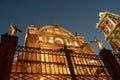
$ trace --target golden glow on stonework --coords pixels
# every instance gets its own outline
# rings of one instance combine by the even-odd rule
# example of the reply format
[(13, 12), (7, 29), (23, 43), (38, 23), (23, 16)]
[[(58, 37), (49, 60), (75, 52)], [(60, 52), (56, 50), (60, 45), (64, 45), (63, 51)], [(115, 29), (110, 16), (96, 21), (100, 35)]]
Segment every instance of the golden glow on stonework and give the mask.
[(40, 78), (40, 80), (44, 80), (44, 78)]
[[(59, 49), (64, 47), (64, 45), (66, 45), (71, 49), (74, 51), (75, 50), (77, 52), (81, 52), (83, 49), (80, 47), (84, 45), (85, 41), (84, 40), (84, 36), (78, 35), (80, 34), (74, 35), (70, 32), (67, 30), (65, 30), (65, 29), (58, 26), (51, 25), (49, 26), (44, 26), (40, 28), (33, 27), (29, 26), (28, 27), (26, 30), (27, 31), (26, 33), (25, 46), (32, 47), (37, 47), (47, 49), (55, 49), (53, 50)], [(93, 49), (91, 48), (93, 47), (89, 46), (88, 44), (84, 46), (85, 47), (85, 46), (87, 47), (91, 47), (90, 49), (92, 50), (87, 50), (88, 48), (84, 48), (84, 50), (85, 52), (94, 53)]]

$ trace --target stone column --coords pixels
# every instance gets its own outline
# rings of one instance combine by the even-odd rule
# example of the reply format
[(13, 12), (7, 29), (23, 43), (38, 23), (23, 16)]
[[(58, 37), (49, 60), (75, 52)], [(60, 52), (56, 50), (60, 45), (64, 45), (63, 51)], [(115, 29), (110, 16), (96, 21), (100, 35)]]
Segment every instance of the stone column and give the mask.
[(100, 55), (104, 64), (108, 71), (110, 75), (113, 79), (114, 80), (120, 80), (120, 66), (117, 61), (116, 61), (114, 56), (113, 55), (111, 51), (104, 48), (104, 50), (103, 48), (100, 52)]
[(15, 49), (18, 43), (18, 37), (17, 36), (5, 35), (1, 35), (1, 39), (0, 50), (0, 80), (9, 80), (10, 76), (11, 69), (13, 60), (14, 59)]

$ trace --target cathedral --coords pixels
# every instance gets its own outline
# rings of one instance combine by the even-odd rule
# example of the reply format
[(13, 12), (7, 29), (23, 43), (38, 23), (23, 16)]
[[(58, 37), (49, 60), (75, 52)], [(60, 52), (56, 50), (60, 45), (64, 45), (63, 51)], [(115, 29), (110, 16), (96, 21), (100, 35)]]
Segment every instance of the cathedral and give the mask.
[(49, 25), (41, 27), (42, 28), (37, 28), (33, 25), (28, 26), (26, 30), (25, 43), (24, 45), (28, 47), (32, 47), (39, 48), (48, 49), (57, 50), (64, 47), (66, 45), (68, 49), (70, 49), (76, 52), (86, 53), (93, 54), (94, 54), (94, 50), (93, 49), (88, 43), (84, 41), (84, 36), (82, 36), (77, 33), (74, 36), (72, 33), (65, 29), (55, 24), (56, 25)]

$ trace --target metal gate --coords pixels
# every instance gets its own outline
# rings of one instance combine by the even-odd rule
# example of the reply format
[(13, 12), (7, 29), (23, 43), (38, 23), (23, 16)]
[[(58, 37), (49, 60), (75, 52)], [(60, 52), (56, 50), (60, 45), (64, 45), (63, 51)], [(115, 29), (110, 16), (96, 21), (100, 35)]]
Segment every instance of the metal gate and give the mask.
[(10, 80), (112, 80), (112, 76), (111, 78), (107, 70), (102, 62), (101, 58), (99, 56), (85, 53), (76, 53), (73, 51), (66, 49), (66, 48), (58, 50), (53, 50), (37, 48), (33, 48), (20, 46), (17, 46), (15, 55), (14, 62), (13, 62), (10, 76)]

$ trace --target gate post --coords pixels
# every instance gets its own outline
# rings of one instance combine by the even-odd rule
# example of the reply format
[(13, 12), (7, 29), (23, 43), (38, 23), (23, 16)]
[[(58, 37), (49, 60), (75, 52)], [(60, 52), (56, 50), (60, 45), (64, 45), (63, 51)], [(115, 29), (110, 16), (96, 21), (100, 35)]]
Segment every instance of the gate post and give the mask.
[(120, 66), (117, 61), (116, 61), (114, 56), (113, 55), (111, 51), (104, 48), (104, 49), (101, 50), (99, 54), (102, 59), (104, 64), (108, 71), (110, 75), (113, 79), (114, 80), (119, 80), (120, 78)]
[(76, 78), (73, 66), (72, 61), (70, 55), (70, 50), (68, 50), (66, 44), (65, 47), (64, 45), (65, 55), (67, 59), (68, 65), (72, 78), (72, 80), (76, 80)]
[(7, 35), (1, 35), (1, 39), (0, 50), (0, 80), (9, 80), (10, 76), (10, 75), (12, 64), (14, 58), (15, 50), (16, 45), (17, 47), (18, 41), (18, 37), (17, 36), (13, 36), (9, 35), (5, 34)]

